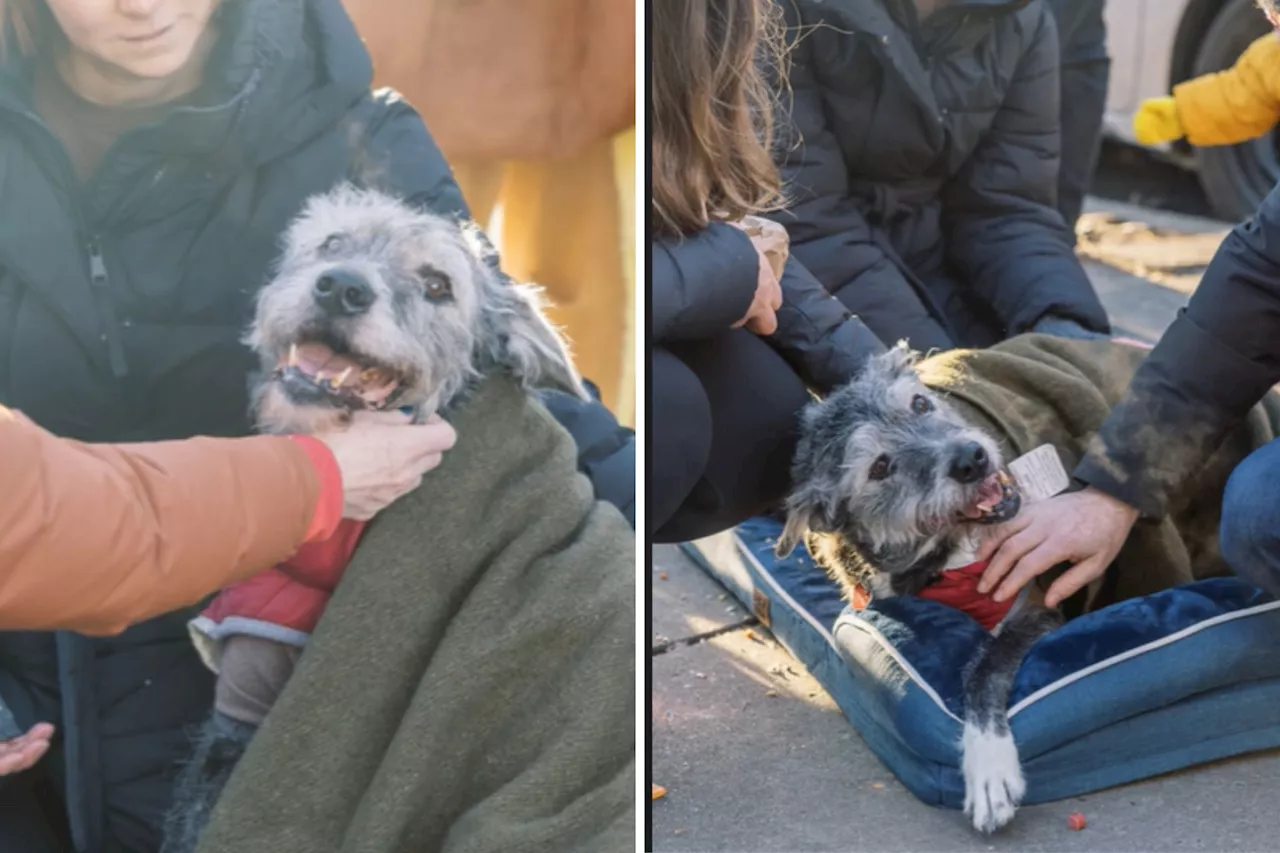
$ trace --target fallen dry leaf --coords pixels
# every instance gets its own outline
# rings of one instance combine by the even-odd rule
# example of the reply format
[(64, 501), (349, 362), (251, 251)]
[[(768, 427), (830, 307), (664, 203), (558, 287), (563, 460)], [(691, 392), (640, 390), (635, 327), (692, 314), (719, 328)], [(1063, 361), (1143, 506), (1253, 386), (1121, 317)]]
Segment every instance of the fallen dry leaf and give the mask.
[(651, 800), (657, 800), (666, 796), (667, 792), (667, 789), (655, 783), (651, 783)]
[(668, 573), (664, 572), (660, 572), (658, 576), (661, 581), (668, 581), (669, 577)]

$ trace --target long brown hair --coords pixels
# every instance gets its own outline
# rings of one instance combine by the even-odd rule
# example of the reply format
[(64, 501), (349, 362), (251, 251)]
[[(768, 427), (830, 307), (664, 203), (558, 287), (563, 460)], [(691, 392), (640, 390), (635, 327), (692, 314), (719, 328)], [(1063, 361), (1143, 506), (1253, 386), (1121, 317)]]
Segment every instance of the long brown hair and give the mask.
[(650, 35), (652, 66), (651, 82), (652, 208), (658, 232), (670, 235), (690, 234), (714, 221), (729, 221), (776, 206), (781, 200), (780, 178), (772, 154), (775, 93), (768, 76), (781, 86), (785, 69), (779, 9), (773, 0), (655, 0)]
[(42, 35), (42, 31), (51, 16), (42, 0), (0, 0), (0, 62), (6, 58), (6, 50), (9, 46), (8, 39), (10, 32), (16, 37), (16, 45), (21, 56), (29, 56), (33, 54)]

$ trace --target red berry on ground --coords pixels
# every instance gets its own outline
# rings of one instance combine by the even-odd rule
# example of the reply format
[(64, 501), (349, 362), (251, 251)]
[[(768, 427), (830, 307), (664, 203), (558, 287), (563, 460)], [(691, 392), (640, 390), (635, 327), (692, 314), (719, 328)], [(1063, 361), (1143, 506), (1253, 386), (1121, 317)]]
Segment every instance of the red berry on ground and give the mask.
[(1084, 830), (1087, 826), (1087, 819), (1082, 813), (1073, 813), (1068, 818), (1068, 824), (1070, 829), (1074, 831), (1079, 831)]

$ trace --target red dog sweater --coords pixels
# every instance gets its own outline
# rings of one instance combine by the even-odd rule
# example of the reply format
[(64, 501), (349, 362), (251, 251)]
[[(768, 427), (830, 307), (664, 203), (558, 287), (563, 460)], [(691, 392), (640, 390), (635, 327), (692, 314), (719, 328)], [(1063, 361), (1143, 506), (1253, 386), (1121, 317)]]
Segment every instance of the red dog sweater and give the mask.
[[(315, 629), (367, 526), (366, 522), (330, 518), (320, 523), (328, 525), (333, 532), (328, 538), (303, 544), (292, 558), (246, 581), (224, 588), (189, 626), (194, 641), (206, 665), (217, 672), (222, 640), (235, 635), (250, 635), (301, 647)], [(330, 469), (322, 469), (322, 480), (341, 479), (335, 462)], [(341, 515), (341, 505), (333, 515)]]
[(978, 584), (990, 561), (984, 561), (964, 567), (943, 571), (939, 580), (919, 593), (920, 598), (938, 602), (967, 613), (989, 632), (995, 628), (1011, 610), (1018, 599), (1017, 595), (1003, 602), (998, 602), (989, 594), (978, 593)]

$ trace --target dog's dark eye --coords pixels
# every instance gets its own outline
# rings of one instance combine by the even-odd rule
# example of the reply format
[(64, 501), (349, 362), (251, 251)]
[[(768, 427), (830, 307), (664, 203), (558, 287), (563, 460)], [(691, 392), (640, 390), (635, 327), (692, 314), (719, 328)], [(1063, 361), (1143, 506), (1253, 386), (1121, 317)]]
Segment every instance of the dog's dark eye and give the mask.
[(452, 285), (450, 279), (443, 273), (430, 266), (423, 266), (417, 272), (423, 283), (424, 293), (427, 298), (434, 300), (443, 299), (452, 296)]
[(341, 249), (344, 243), (344, 237), (340, 234), (332, 234), (325, 239), (320, 248), (323, 253), (330, 254), (335, 252)]
[(922, 395), (917, 394), (912, 398), (911, 405), (912, 411), (917, 414), (924, 414), (933, 411), (934, 405), (929, 399)]
[(882, 455), (875, 460), (870, 469), (869, 476), (871, 480), (882, 480), (887, 478), (892, 472), (892, 468), (891, 461), (888, 456)]

